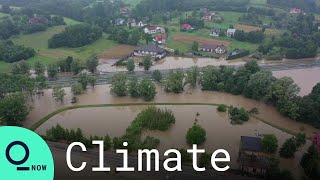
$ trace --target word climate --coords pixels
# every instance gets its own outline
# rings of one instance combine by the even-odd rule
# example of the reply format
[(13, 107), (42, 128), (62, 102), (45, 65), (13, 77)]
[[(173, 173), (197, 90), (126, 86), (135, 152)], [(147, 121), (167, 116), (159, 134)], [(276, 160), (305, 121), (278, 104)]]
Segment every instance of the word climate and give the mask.
[[(151, 165), (154, 161), (154, 171), (160, 171), (160, 164), (159, 151), (155, 149), (150, 150), (146, 149), (138, 149), (138, 162), (137, 166), (138, 171), (146, 171), (152, 171)], [(170, 149), (164, 152), (164, 157), (169, 157), (163, 161), (163, 167), (166, 171), (171, 172), (178, 171), (182, 171), (182, 163), (181, 154), (178, 150), (174, 149)], [(211, 160), (211, 165), (216, 171), (223, 172), (228, 170), (230, 166), (226, 165), (223, 167), (218, 167), (216, 163), (223, 162), (225, 163), (230, 162), (230, 155), (225, 149), (219, 149), (212, 153)], [(83, 152), (87, 151), (85, 145), (80, 142), (74, 142), (69, 145), (66, 154), (66, 161), (69, 168), (73, 171), (78, 172), (84, 170), (86, 166), (87, 162), (82, 162), (81, 167), (73, 167), (71, 160), (71, 155), (73, 147), (79, 146)], [(105, 166), (104, 157), (104, 141), (92, 141), (92, 144), (99, 146), (99, 167), (92, 167), (92, 171), (97, 172), (107, 172), (111, 170), (111, 168)], [(117, 154), (121, 154), (123, 159), (123, 167), (116, 167), (116, 171), (123, 172), (129, 172), (136, 171), (135, 167), (129, 167), (130, 158), (128, 155), (128, 149), (117, 149), (116, 152)], [(194, 144), (192, 149), (188, 149), (186, 152), (192, 154), (192, 161), (193, 167), (195, 171), (200, 172), (206, 171), (206, 167), (199, 167), (198, 165), (197, 158), (198, 154), (205, 153), (205, 149), (198, 149), (197, 145)], [(123, 141), (123, 147), (128, 147), (128, 143)], [(146, 160), (146, 165), (142, 164)], [(173, 163), (176, 166), (171, 167)], [(225, 156), (222, 159), (221, 155)], [(142, 167), (146, 167), (146, 170)]]

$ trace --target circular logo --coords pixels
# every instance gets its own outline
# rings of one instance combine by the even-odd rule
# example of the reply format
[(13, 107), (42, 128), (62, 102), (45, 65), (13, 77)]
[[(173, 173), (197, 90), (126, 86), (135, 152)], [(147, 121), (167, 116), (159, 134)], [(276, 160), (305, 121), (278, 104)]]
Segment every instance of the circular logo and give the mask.
[(7, 126), (2, 126), (0, 129), (0, 168), (2, 173), (0, 173), (0, 179), (13, 179), (36, 180), (53, 180), (54, 176), (54, 164), (52, 155), (50, 150), (48, 146), (44, 140), (37, 134), (27, 129), (19, 127)]

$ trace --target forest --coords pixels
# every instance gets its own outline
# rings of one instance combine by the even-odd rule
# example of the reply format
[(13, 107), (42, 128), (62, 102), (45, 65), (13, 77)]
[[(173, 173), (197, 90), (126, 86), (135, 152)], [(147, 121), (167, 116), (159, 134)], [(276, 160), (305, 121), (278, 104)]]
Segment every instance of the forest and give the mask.
[(88, 24), (79, 24), (75, 25), (66, 27), (64, 31), (58, 34), (56, 34), (48, 41), (49, 43), (49, 48), (68, 47), (80, 47), (91, 43), (95, 41), (101, 37), (102, 36), (102, 32), (101, 28), (96, 26), (92, 26)]
[(13, 42), (9, 40), (2, 40), (4, 41), (0, 41), (0, 61), (2, 61), (10, 63), (16, 62), (22, 60), (26, 60), (34, 56), (37, 53), (31, 48), (13, 44)]

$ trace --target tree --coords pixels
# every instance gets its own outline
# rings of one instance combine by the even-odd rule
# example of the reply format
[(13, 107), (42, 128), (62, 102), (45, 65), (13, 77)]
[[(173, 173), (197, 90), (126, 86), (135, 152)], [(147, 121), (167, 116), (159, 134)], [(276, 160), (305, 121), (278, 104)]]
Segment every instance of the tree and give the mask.
[(223, 104), (220, 104), (217, 108), (218, 111), (221, 112), (226, 112), (227, 110), (227, 106)]
[(127, 70), (130, 71), (134, 71), (135, 67), (135, 64), (133, 59), (132, 59), (128, 60), (128, 61), (126, 65)]
[(199, 159), (199, 167), (208, 167), (211, 163), (211, 156), (207, 153), (201, 153)]
[(40, 92), (41, 92), (47, 87), (47, 83), (46, 80), (47, 80), (45, 76), (43, 75), (38, 75), (35, 80), (37, 90)]
[(144, 56), (143, 62), (144, 70), (147, 71), (149, 70), (152, 65), (152, 61), (150, 56), (146, 56), (145, 58)]
[(252, 98), (258, 100), (264, 99), (265, 97), (268, 93), (271, 86), (273, 82), (274, 78), (272, 75), (272, 72), (268, 71), (260, 71), (256, 73), (252, 75), (251, 75), (246, 87), (245, 86), (244, 95), (247, 97)]
[(110, 136), (107, 134), (106, 135), (103, 140), (104, 142), (104, 150), (107, 151), (105, 150), (110, 150), (112, 144)]
[(88, 70), (92, 73), (93, 73), (95, 72), (99, 62), (98, 63), (98, 59), (97, 56), (96, 56), (89, 58), (86, 62), (86, 66)]
[(21, 126), (21, 122), (25, 120), (29, 114), (30, 108), (28, 107), (26, 97), (21, 93), (11, 93), (6, 96), (2, 99), (0, 99), (0, 119), (5, 125), (12, 126)]
[(56, 85), (58, 86), (53, 87), (52, 97), (57, 101), (59, 101), (63, 102), (64, 98), (65, 94), (66, 95), (65, 91), (62, 87), (61, 85)]
[(38, 62), (35, 62), (34, 66), (35, 74), (39, 76), (39, 75), (43, 75), (45, 72), (45, 67), (41, 62), (37, 61)]
[(94, 88), (96, 84), (97, 80), (94, 76), (90, 76), (89, 78), (88, 76), (88, 83)]
[(149, 101), (153, 100), (156, 94), (156, 88), (152, 81), (147, 79), (143, 79), (140, 83), (139, 87), (140, 93), (140, 94), (144, 99), (145, 101)]
[(262, 140), (262, 148), (264, 152), (271, 153), (275, 153), (277, 151), (278, 145), (278, 140), (275, 135), (271, 134), (269, 135), (264, 135), (263, 139)]
[(297, 151), (297, 147), (296, 143), (295, 138), (292, 137), (292, 138), (286, 140), (286, 141), (282, 146), (279, 152), (281, 157), (286, 158), (293, 158), (296, 151)]
[(89, 83), (89, 78), (87, 74), (88, 73), (80, 73), (78, 77), (78, 81), (81, 85), (83, 90), (87, 89), (88, 81)]
[(20, 61), (22, 62), (19, 62), (15, 64), (14, 65), (12, 71), (13, 74), (21, 74), (28, 75), (30, 70), (30, 68), (29, 64), (28, 64), (24, 61)]
[(166, 92), (168, 92), (181, 93), (183, 90), (183, 84), (184, 76), (183, 72), (179, 71), (175, 72), (171, 72), (164, 82), (164, 87)]
[(206, 131), (200, 126), (196, 124), (194, 124), (192, 128), (189, 129), (186, 136), (187, 142), (190, 146), (191, 145), (195, 144), (200, 145), (204, 143), (206, 139)]
[(197, 84), (199, 80), (199, 76), (200, 72), (198, 67), (197, 66), (193, 66), (190, 70), (187, 71), (187, 75), (186, 77), (185, 84), (189, 84), (193, 87), (195, 87)]
[(146, 44), (150, 44), (148, 43), (152, 42), (153, 38), (151, 34), (145, 33), (143, 35), (143, 39), (145, 40)]
[(152, 74), (152, 78), (157, 82), (158, 82), (159, 84), (162, 79), (162, 75), (160, 71), (161, 70), (154, 70)]
[(320, 166), (319, 157), (320, 159), (318, 151), (315, 145), (311, 145), (308, 150), (303, 156), (300, 162), (301, 167), (303, 168), (306, 175), (311, 179), (319, 179), (320, 177), (320, 173), (319, 168)]
[(304, 144), (305, 146), (306, 140), (306, 134), (304, 133), (298, 133), (296, 137), (296, 142), (297, 148), (299, 148), (303, 146)]
[(283, 78), (276, 79), (272, 84), (268, 93), (265, 98), (270, 102), (276, 105), (276, 106), (280, 113), (284, 114), (293, 119), (297, 119), (299, 116), (298, 112), (299, 108), (295, 100), (297, 98), (300, 88), (296, 85), (292, 79), (292, 78), (287, 77), (283, 77)]
[(58, 68), (55, 64), (51, 64), (49, 65), (48, 65), (47, 69), (47, 73), (49, 78), (56, 78), (58, 73)]
[(82, 85), (78, 82), (77, 82), (73, 84), (72, 83), (71, 90), (74, 95), (78, 95), (82, 94), (83, 90)]
[(199, 50), (199, 43), (197, 42), (193, 42), (192, 45), (192, 51), (194, 52), (198, 52)]
[(112, 76), (111, 92), (115, 93), (118, 96), (126, 96), (127, 92), (127, 78), (126, 74), (122, 73), (117, 73)]
[(71, 70), (75, 76), (76, 75), (79, 74), (82, 68), (79, 60), (74, 60), (73, 62), (72, 60), (71, 66)]
[(138, 81), (137, 77), (134, 77), (129, 81), (128, 86), (128, 93), (130, 96), (135, 98), (140, 97), (140, 91), (139, 86), (140, 82)]

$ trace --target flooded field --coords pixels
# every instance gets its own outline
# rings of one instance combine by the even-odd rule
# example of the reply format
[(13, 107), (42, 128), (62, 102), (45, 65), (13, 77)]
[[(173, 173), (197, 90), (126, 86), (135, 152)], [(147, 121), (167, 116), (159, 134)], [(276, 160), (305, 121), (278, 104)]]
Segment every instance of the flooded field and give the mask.
[(274, 71), (273, 74), (274, 76), (279, 78), (284, 76), (291, 77), (295, 82), (301, 89), (300, 91), (300, 95), (303, 96), (309, 94), (312, 90), (312, 89), (316, 84), (320, 82), (320, 68), (311, 68), (307, 69), (298, 69), (292, 70)]
[[(253, 119), (242, 125), (231, 125), (226, 113), (218, 113), (215, 106), (203, 106), (185, 105), (181, 106), (158, 106), (158, 107), (172, 110), (176, 118), (176, 123), (168, 130), (164, 132), (156, 131), (145, 131), (142, 137), (150, 136), (155, 137), (160, 139), (160, 145), (157, 149), (162, 153), (171, 148), (190, 148), (186, 143), (185, 136), (188, 130), (193, 124), (197, 118), (197, 123), (206, 129), (207, 135), (207, 139), (205, 143), (202, 147), (209, 153), (221, 148), (225, 149), (231, 154), (231, 168), (238, 168), (237, 158), (240, 142), (240, 136), (260, 136), (264, 134), (275, 134), (279, 141), (279, 145), (283, 144), (285, 140), (292, 136), (257, 120)], [(126, 129), (131, 123), (135, 116), (148, 106), (126, 106), (124, 107), (110, 107), (88, 108), (71, 110), (58, 114), (37, 129), (37, 133), (41, 134), (45, 134), (46, 130), (57, 124), (59, 124), (66, 128), (72, 129), (80, 127), (87, 136), (92, 135), (104, 136), (107, 132), (112, 137), (117, 137), (123, 135)], [(295, 159), (281, 161), (281, 166), (287, 168), (296, 173), (300, 173), (299, 161), (302, 156), (302, 151), (298, 151)], [(197, 112), (201, 115), (196, 117)]]
[[(284, 117), (278, 113), (274, 107), (266, 105), (265, 103), (245, 98), (242, 96), (237, 96), (225, 93), (217, 92), (202, 91), (199, 89), (190, 89), (181, 94), (176, 94), (166, 93), (159, 87), (157, 87), (157, 94), (153, 102), (166, 103), (211, 103), (232, 105), (247, 108), (245, 109), (258, 108), (260, 113), (257, 116), (277, 126), (282, 127), (294, 132), (299, 132), (302, 130), (310, 137), (314, 132), (318, 132), (320, 131), (308, 125), (300, 123)], [(39, 98), (35, 97), (31, 105), (33, 108), (29, 115), (28, 119), (24, 123), (24, 127), (31, 127), (36, 122), (45, 116), (54, 111), (63, 107), (72, 105), (71, 100), (72, 96), (70, 88), (66, 88), (66, 95), (63, 103), (57, 102), (52, 98), (52, 90), (46, 90), (43, 96)], [(93, 89), (89, 87), (85, 94), (78, 96), (79, 100), (78, 104), (106, 104), (129, 103), (134, 103), (145, 102), (141, 99), (137, 99), (128, 97), (119, 97), (113, 96), (110, 92), (110, 87), (107, 85), (100, 85), (102, 86), (97, 86)]]

